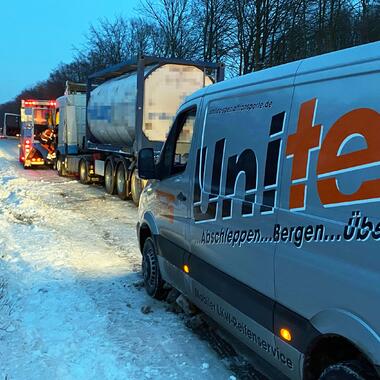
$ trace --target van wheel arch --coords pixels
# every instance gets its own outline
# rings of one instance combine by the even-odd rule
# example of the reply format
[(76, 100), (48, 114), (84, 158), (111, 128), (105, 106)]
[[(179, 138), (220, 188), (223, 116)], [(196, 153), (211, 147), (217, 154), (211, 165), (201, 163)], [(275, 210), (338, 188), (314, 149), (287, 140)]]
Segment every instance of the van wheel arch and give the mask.
[(355, 344), (340, 335), (329, 334), (318, 337), (310, 346), (305, 355), (304, 368), (304, 374), (303, 378), (306, 380), (319, 379), (324, 370), (330, 366), (339, 363), (353, 361), (361, 363), (363, 367), (369, 374), (373, 374), (373, 379), (376, 379), (376, 373), (371, 363)]
[(147, 239), (148, 238), (152, 237), (152, 233), (149, 226), (145, 223), (141, 225), (139, 232), (139, 237), (140, 253), (141, 251), (142, 253), (145, 242)]

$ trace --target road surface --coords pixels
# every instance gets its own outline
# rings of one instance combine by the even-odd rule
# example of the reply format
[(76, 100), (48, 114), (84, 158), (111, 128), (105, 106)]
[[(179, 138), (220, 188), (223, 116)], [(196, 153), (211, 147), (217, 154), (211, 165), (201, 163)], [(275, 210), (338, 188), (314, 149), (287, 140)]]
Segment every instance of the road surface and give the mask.
[[(140, 281), (140, 254), (137, 247), (135, 228), (137, 211), (132, 204), (107, 195), (99, 186), (84, 186), (74, 179), (60, 178), (51, 170), (24, 170), (17, 160), (17, 141), (0, 139), (0, 379), (16, 380), (35, 379), (198, 379), (235, 379), (226, 362), (221, 360), (206, 340), (201, 340), (186, 327), (180, 317), (165, 310), (165, 304), (151, 299), (138, 285)], [(144, 315), (140, 309), (149, 305), (153, 312)]]

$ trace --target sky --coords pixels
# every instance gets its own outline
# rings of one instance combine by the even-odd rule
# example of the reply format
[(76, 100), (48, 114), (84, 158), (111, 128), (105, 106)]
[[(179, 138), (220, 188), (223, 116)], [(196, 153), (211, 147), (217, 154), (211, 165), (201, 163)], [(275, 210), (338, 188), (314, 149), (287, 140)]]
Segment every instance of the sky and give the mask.
[(0, 0), (0, 104), (12, 99), (24, 89), (33, 85), (39, 81), (47, 79), (51, 71), (61, 63), (69, 63), (73, 59), (74, 53), (73, 46), (81, 46), (84, 42), (84, 35), (88, 30), (91, 23), (95, 24), (102, 17), (112, 18), (118, 15), (133, 16), (140, 0), (40, 0), (36, 1), (24, 0)]

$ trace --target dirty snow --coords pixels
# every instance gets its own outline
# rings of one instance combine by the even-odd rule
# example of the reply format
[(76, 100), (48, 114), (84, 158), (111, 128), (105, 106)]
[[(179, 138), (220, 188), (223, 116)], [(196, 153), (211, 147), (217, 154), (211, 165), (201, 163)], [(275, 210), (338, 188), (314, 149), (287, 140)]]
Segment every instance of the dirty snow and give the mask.
[[(0, 140), (0, 378), (9, 380), (44, 379), (231, 379), (233, 375), (206, 342), (201, 340), (185, 327), (183, 322), (177, 315), (167, 312), (163, 303), (154, 301), (137, 284), (140, 280), (140, 254), (137, 249), (135, 227), (137, 211), (132, 204), (107, 195), (98, 186), (84, 186), (72, 179), (60, 178), (51, 170), (23, 170), (17, 161), (17, 141)], [(143, 314), (141, 309), (148, 305), (153, 313)]]

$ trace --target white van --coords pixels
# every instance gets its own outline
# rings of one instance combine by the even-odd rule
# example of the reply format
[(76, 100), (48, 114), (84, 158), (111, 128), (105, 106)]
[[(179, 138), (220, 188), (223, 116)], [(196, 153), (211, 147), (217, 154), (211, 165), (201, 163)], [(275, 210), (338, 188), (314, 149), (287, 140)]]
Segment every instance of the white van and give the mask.
[(137, 231), (143, 257), (143, 271), (147, 292), (158, 299), (164, 296), (164, 282), (168, 282), (185, 294), (200, 308), (283, 375), (292, 379), (377, 379), (380, 371), (380, 46), (378, 42), (276, 67), (210, 86), (192, 95), (181, 107), (157, 163), (152, 150), (143, 148), (139, 155), (139, 176), (146, 179), (153, 179), (142, 194)]

